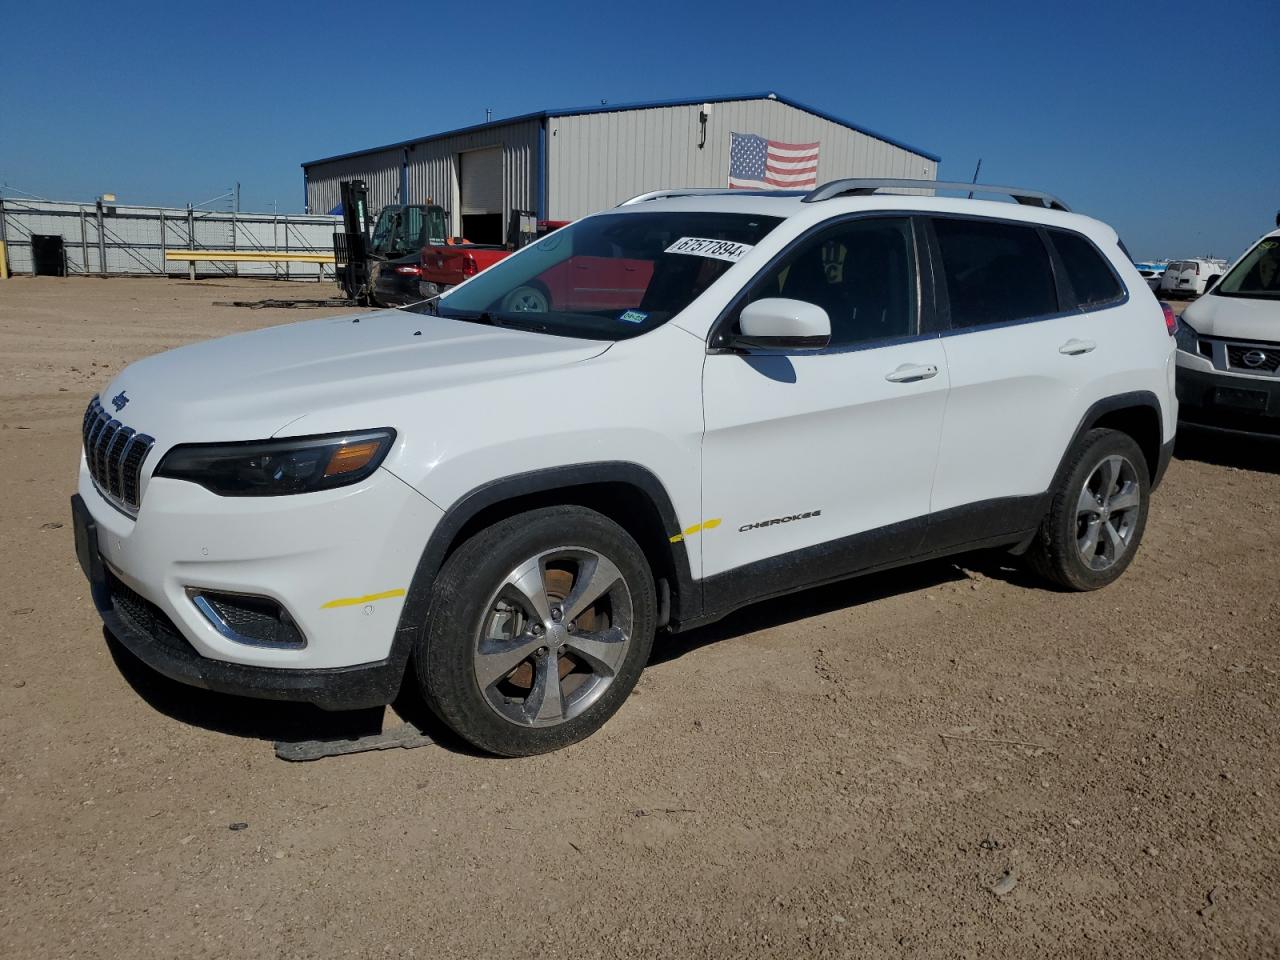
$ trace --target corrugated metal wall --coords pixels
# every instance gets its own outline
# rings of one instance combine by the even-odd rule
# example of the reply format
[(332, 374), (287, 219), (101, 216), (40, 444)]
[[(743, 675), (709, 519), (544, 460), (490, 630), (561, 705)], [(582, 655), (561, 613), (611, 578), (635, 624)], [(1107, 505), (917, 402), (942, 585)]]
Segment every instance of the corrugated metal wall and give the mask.
[(305, 169), (307, 210), (314, 214), (327, 214), (341, 203), (339, 183), (344, 180), (361, 179), (368, 185), (371, 206), (374, 213), (386, 204), (400, 202), (401, 174), (404, 153), (400, 147), (360, 154), (353, 157), (325, 162)]
[(457, 160), (458, 153), (493, 147), (503, 147), (503, 209), (536, 210), (538, 175), (538, 135), (541, 122), (535, 119), (414, 143), (405, 148), (398, 147), (305, 167), (308, 209), (327, 213), (340, 202), (339, 181), (364, 178), (369, 187), (371, 212), (375, 213), (387, 204), (400, 202), (401, 171), (407, 148), (408, 168), (408, 203), (422, 203), (430, 200), (452, 211), (454, 233), (460, 229)]
[(573, 219), (610, 207), (632, 196), (652, 190), (689, 186), (723, 187), (727, 185), (730, 132), (751, 133), (791, 143), (820, 142), (818, 182), (853, 176), (936, 179), (937, 162), (772, 99), (713, 103), (711, 107), (705, 146), (700, 149), (699, 105), (631, 110), (549, 118), (547, 131), (548, 193), (548, 219)]
[(415, 144), (409, 155), (410, 202), (425, 202), (429, 199), (449, 210), (453, 217), (452, 229), (455, 234), (460, 233), (460, 200), (458, 188), (457, 154), (464, 152), (498, 146), (503, 148), (503, 212), (515, 209), (536, 211), (537, 204), (539, 120), (529, 120)]
[[(49, 234), (63, 237), (68, 274), (187, 275), (187, 262), (163, 260), (164, 249), (239, 250), (283, 250), (329, 253), (333, 248), (332, 234), (341, 228), (341, 220), (335, 217), (221, 212), (111, 204), (104, 207), (101, 235), (96, 204), (6, 198), (3, 203), (3, 234), (7, 242), (10, 269), (16, 274), (32, 272), (31, 235)], [(196, 266), (201, 275), (273, 276), (283, 278), (316, 278), (321, 272), (332, 277), (332, 266), (306, 263), (200, 262)]]

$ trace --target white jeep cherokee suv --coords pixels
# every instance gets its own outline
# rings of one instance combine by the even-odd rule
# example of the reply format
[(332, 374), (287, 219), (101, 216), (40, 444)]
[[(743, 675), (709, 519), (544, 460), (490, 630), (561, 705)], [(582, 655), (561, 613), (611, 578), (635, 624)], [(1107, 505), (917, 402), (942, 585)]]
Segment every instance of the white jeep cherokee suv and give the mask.
[(440, 718), (473, 745), (506, 756), (548, 751), (588, 736), (623, 704), (649, 657), (656, 630), (686, 630), (766, 597), (897, 565), (983, 547), (1011, 548), (1058, 586), (1081, 591), (1109, 585), (1130, 563), (1142, 537), (1150, 493), (1170, 460), (1176, 421), (1173, 328), (1109, 228), (1033, 191), (960, 187), (1013, 194), (1018, 204), (882, 192), (951, 189), (935, 182), (846, 180), (806, 194), (692, 190), (649, 194), (552, 234), (435, 300), (400, 310), (291, 324), (184, 347), (131, 364), (87, 410), (75, 518), (78, 553), (103, 620), (122, 644), (157, 671), (194, 686), (344, 709), (390, 703), (403, 682), (417, 683)]

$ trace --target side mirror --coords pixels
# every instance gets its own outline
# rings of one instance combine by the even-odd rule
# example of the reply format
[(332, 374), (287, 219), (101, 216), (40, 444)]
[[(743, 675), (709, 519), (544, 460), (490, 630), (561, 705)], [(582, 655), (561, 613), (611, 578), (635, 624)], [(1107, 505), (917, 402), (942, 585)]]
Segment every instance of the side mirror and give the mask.
[(823, 308), (807, 302), (788, 298), (765, 298), (749, 304), (742, 310), (739, 321), (740, 333), (731, 336), (728, 345), (733, 348), (805, 351), (824, 349), (830, 343), (831, 327), (829, 317)]

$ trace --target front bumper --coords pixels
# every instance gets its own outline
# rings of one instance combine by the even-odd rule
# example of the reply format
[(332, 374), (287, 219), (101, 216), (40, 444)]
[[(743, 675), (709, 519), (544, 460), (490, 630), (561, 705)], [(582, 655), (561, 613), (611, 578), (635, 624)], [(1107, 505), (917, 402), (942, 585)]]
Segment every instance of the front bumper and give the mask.
[[(123, 515), (100, 496), (82, 463), (80, 490), (72, 501), (79, 559), (92, 585), (95, 604), (107, 626), (131, 652), (160, 673), (193, 686), (256, 697), (305, 701), (336, 710), (390, 702), (398, 688), (409, 650), (399, 622), (422, 549), (442, 514), (431, 503), (383, 469), (353, 487), (295, 497), (220, 498), (191, 483), (152, 478), (136, 521)], [(306, 641), (300, 648), (241, 642), (222, 634), (193, 603), (188, 588), (271, 598), (286, 609)]]
[[(132, 655), (158, 673), (180, 683), (213, 691), (255, 698), (307, 702), (328, 710), (347, 710), (381, 706), (395, 699), (405, 668), (404, 661), (392, 656), (375, 663), (325, 669), (286, 669), (262, 667), (209, 659), (198, 654), (161, 611), (130, 591), (109, 573), (96, 556), (99, 578), (87, 570), (95, 598), (101, 597), (98, 610), (108, 630)], [(80, 497), (73, 497), (73, 513)]]
[(1274, 436), (1280, 436), (1280, 379), (1234, 375), (1209, 368), (1202, 369), (1180, 362), (1177, 367), (1176, 382), (1180, 421), (1185, 425), (1228, 433)]

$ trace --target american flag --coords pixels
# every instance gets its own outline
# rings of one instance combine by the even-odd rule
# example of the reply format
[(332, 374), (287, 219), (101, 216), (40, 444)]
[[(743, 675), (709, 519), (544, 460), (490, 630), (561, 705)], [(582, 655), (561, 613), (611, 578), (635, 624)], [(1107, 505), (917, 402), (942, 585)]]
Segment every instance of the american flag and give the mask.
[(797, 189), (816, 187), (819, 143), (795, 144), (768, 139), (757, 135), (731, 132), (730, 157), (728, 184), (729, 188), (766, 189), (774, 188)]

